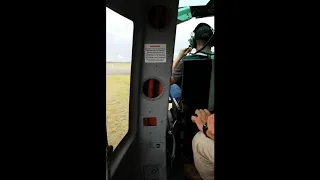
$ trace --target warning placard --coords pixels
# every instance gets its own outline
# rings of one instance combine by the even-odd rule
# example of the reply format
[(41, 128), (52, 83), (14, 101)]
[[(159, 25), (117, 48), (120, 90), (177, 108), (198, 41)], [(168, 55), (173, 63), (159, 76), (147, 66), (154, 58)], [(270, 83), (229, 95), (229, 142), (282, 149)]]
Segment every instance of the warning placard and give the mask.
[(165, 63), (166, 61), (166, 44), (145, 44), (145, 63)]

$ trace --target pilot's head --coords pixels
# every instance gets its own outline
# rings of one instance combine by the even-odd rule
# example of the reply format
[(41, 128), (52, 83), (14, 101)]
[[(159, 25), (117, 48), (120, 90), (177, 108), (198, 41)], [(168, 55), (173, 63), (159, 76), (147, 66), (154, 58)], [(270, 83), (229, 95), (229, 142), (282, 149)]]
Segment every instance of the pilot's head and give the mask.
[(214, 33), (213, 29), (207, 24), (205, 23), (202, 23), (198, 24), (192, 33), (190, 40), (190, 47), (195, 48), (198, 50), (204, 46), (206, 46), (206, 49), (212, 49), (210, 48), (214, 46)]

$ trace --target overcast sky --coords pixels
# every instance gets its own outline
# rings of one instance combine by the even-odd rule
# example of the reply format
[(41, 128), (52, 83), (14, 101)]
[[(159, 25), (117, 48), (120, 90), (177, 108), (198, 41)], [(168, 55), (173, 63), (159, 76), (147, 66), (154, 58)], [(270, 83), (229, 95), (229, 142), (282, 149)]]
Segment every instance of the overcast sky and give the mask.
[[(118, 62), (130, 62), (131, 60), (132, 49), (133, 27), (133, 22), (130, 20), (122, 16), (107, 8), (106, 9), (106, 20), (107, 24), (106, 29), (107, 29), (106, 36), (107, 45), (106, 43), (107, 50), (106, 53), (107, 57), (107, 61)], [(192, 31), (196, 26), (198, 24), (202, 22), (209, 24), (214, 29), (214, 17), (209, 17), (207, 18), (196, 19), (194, 18), (177, 26), (176, 34), (175, 49), (175, 53), (174, 58), (178, 54), (180, 49), (188, 47), (189, 43), (188, 40)], [(188, 5), (188, 6), (193, 5), (204, 5), (208, 0), (197, 1), (197, 4), (191, 3), (191, 0), (182, 0), (179, 5), (180, 7)]]

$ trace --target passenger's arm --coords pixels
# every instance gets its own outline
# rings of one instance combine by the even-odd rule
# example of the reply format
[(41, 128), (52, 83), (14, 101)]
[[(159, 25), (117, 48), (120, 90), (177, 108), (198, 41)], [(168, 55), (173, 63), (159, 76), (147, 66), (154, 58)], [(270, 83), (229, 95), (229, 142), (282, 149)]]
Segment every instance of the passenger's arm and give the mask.
[(182, 70), (181, 70), (183, 67), (181, 60), (190, 52), (191, 52), (192, 49), (190, 48), (186, 48), (181, 50), (180, 51), (177, 57), (173, 63), (172, 68), (172, 76), (170, 78), (170, 85), (174, 84), (176, 81), (180, 81), (179, 80), (182, 76)]
[(175, 79), (174, 79), (173, 75), (175, 72), (176, 68), (178, 64), (178, 62), (179, 64), (182, 58), (179, 57), (177, 58), (176, 59), (173, 63), (172, 68), (172, 76), (170, 78), (170, 85), (174, 84), (175, 83)]
[(170, 85), (174, 84), (175, 82), (174, 78), (173, 77), (172, 75), (170, 78)]
[(178, 56), (174, 62), (173, 61), (172, 70), (172, 75), (170, 79), (170, 85), (171, 85), (175, 83), (175, 78), (173, 77), (178, 75), (177, 74), (181, 73), (179, 69), (176, 69), (178, 65), (181, 61), (182, 57), (183, 58), (182, 56)]
[(183, 57), (177, 57), (173, 63), (172, 67), (172, 71), (173, 73), (175, 69)]
[(211, 132), (207, 131), (207, 135), (210, 139), (214, 140), (214, 134)]
[(172, 71), (173, 73), (176, 67), (183, 58), (184, 57), (190, 52), (191, 52), (192, 49), (190, 48), (185, 48), (181, 50), (180, 51), (177, 57), (173, 63), (172, 67)]
[(172, 75), (170, 79), (170, 84), (173, 84), (177, 82), (181, 81), (183, 69), (183, 61), (180, 61), (178, 65), (176, 65), (175, 69), (172, 73)]
[(214, 140), (214, 114), (212, 114), (208, 117), (207, 122), (208, 129), (206, 133), (207, 135), (207, 136), (213, 140)]
[(208, 129), (206, 133), (208, 137), (214, 140), (214, 115), (210, 113), (206, 108), (205, 110), (199, 109), (201, 110), (196, 110), (195, 113), (198, 116), (193, 116), (191, 117), (192, 121), (196, 124), (199, 130), (203, 132), (203, 126), (206, 122), (207, 123)]

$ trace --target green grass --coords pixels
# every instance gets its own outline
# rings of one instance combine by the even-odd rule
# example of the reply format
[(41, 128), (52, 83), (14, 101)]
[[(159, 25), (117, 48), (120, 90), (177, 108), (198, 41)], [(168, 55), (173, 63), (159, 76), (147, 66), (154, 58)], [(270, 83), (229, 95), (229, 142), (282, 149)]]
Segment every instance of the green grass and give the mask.
[(125, 63), (119, 62), (120, 63), (114, 62), (116, 63), (107, 62), (106, 65), (107, 70), (112, 68), (112, 66), (115, 68), (120, 70), (125, 69), (130, 69), (131, 67), (131, 63), (129, 63), (123, 62)]
[[(129, 121), (128, 120), (129, 103), (130, 85), (130, 75), (114, 75), (106, 77), (106, 85), (107, 83), (106, 92), (106, 110), (107, 122), (108, 144), (113, 146), (115, 148), (126, 134), (128, 130)], [(119, 66), (126, 66), (125, 64)]]

